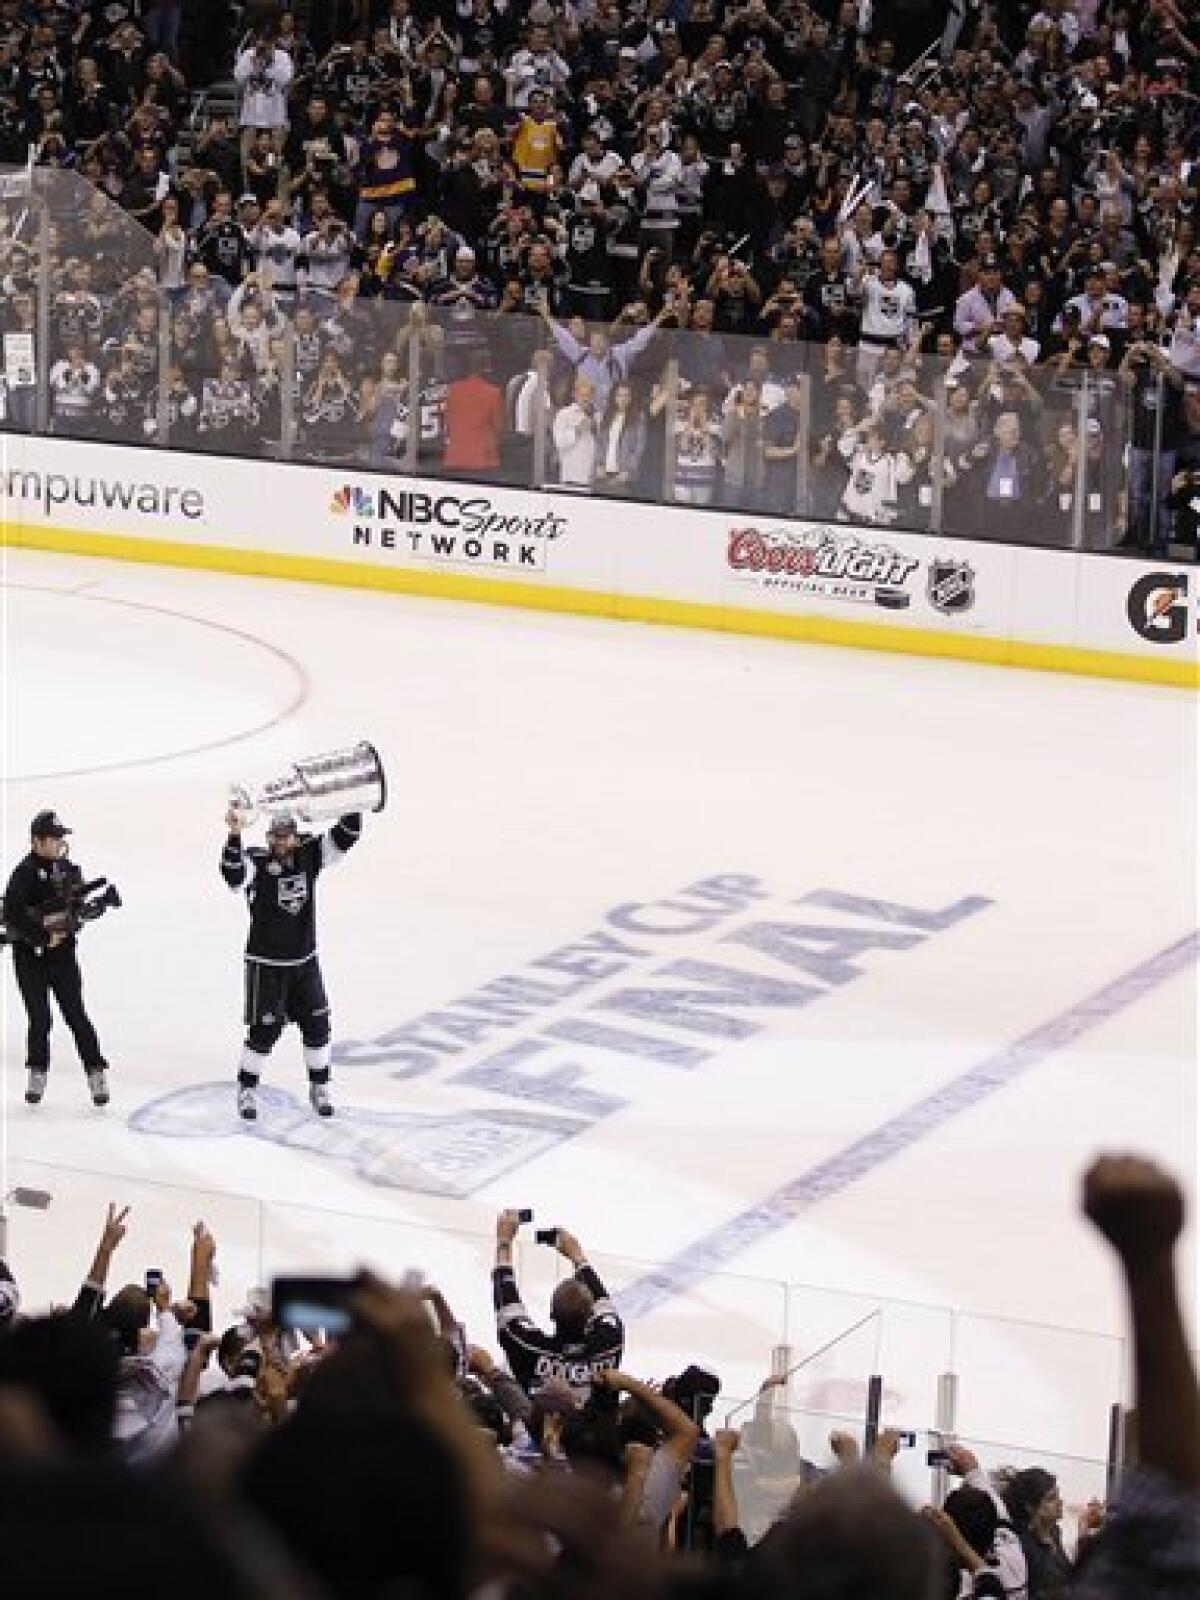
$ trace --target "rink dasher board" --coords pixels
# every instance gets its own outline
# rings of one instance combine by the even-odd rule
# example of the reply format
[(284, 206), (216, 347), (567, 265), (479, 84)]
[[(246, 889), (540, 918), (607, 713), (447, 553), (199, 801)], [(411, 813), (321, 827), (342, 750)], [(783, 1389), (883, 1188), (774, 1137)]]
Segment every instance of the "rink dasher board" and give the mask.
[(1152, 562), (696, 507), (662, 507), (571, 494), (293, 464), (0, 434), (0, 544), (400, 592), (415, 595), (616, 618), (1200, 688), (1200, 569), (1165, 560)]

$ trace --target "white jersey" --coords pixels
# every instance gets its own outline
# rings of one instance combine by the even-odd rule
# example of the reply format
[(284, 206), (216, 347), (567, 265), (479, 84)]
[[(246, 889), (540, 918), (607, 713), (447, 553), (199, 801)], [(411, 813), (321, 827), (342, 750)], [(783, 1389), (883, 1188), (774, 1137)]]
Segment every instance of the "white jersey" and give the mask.
[(159, 1315), (157, 1339), (151, 1353), (125, 1357), (120, 1364), (113, 1421), (113, 1435), (121, 1456), (129, 1463), (149, 1462), (171, 1449), (178, 1437), (176, 1394), (187, 1356), (182, 1328), (172, 1312), (166, 1311)]
[(841, 436), (838, 447), (848, 467), (850, 476), (840, 505), (850, 519), (876, 525), (889, 524), (896, 519), (899, 488), (913, 479), (912, 462), (906, 453), (885, 451), (873, 456), (855, 432)]
[(575, 157), (569, 170), (568, 181), (571, 188), (578, 189), (585, 183), (590, 181), (600, 185), (609, 184), (623, 164), (618, 154), (607, 149), (598, 159), (593, 160), (585, 153), (581, 153)]
[(345, 230), (338, 230), (329, 235), (324, 235), (318, 230), (312, 230), (303, 241), (303, 253), (306, 259), (306, 284), (309, 289), (332, 294), (350, 271), (353, 244)]
[(900, 341), (906, 337), (917, 313), (916, 296), (912, 285), (900, 278), (888, 286), (877, 275), (868, 275), (862, 283), (863, 307), (861, 325), (861, 335), (874, 341)]
[[(767, 377), (762, 381), (760, 389), (760, 403), (763, 416), (768, 415), (786, 402), (786, 391), (784, 386), (773, 378)], [(728, 416), (734, 413), (740, 385), (735, 384), (726, 397), (722, 406), (722, 415)]]
[(721, 463), (721, 432), (715, 422), (696, 425), (684, 418), (675, 425), (675, 497), (686, 503), (710, 503), (714, 495)]
[(655, 153), (642, 151), (635, 154), (630, 164), (645, 194), (645, 208), (642, 224), (643, 230), (663, 232), (672, 230), (678, 225), (677, 208), (677, 192), (681, 171), (680, 159), (674, 151), (668, 149)]
[(536, 52), (527, 49), (516, 51), (504, 75), (508, 84), (510, 106), (521, 109), (527, 109), (532, 92), (538, 89), (551, 93), (564, 87), (570, 80), (570, 70), (565, 61), (553, 49)]
[(1190, 378), (1200, 377), (1200, 317), (1193, 319), (1185, 308), (1178, 314), (1167, 351), (1168, 358), (1176, 368)]
[[(1092, 301), (1086, 293), (1074, 296), (1067, 300), (1064, 310), (1075, 309), (1079, 314), (1084, 332), (1098, 326), (1101, 330), (1124, 329), (1128, 321), (1128, 302), (1122, 295), (1105, 292), (1098, 304)], [(1062, 317), (1055, 324), (1056, 328), (1062, 329)]]
[[(987, 1494), (993, 1501), (1000, 1521), (987, 1562), (988, 1569), (999, 1579), (1007, 1600), (1028, 1600), (1028, 1578), (1027, 1561), (1019, 1537), (1007, 1522), (1008, 1509), (995, 1491), (986, 1474), (976, 1467), (966, 1474), (964, 1484)], [(956, 1600), (966, 1600), (975, 1592), (972, 1577), (963, 1572)]]
[(1007, 334), (999, 333), (990, 336), (987, 341), (989, 353), (994, 361), (1002, 365), (1019, 357), (1026, 365), (1036, 364), (1040, 350), (1040, 342), (1025, 335), (1014, 343)]
[(76, 366), (64, 360), (56, 363), (50, 370), (49, 381), (55, 415), (66, 420), (84, 418), (90, 411), (100, 386), (100, 372), (91, 362)]
[(285, 129), (288, 125), (287, 92), (293, 77), (292, 59), (280, 48), (262, 54), (252, 49), (243, 50), (236, 59), (234, 77), (241, 92), (240, 125), (244, 128)]
[(709, 162), (701, 155), (692, 161), (680, 161), (677, 189), (677, 208), (681, 215), (698, 217), (703, 213), (705, 189), (710, 170)]
[(290, 291), (296, 287), (297, 274), (296, 259), (302, 249), (301, 237), (295, 229), (287, 225), (276, 230), (264, 223), (249, 232), (246, 239), (255, 253), (257, 269), (267, 287)]
[(170, 228), (164, 228), (157, 241), (157, 251), (159, 259), (159, 280), (161, 287), (169, 289), (182, 289), (186, 287), (186, 261), (188, 249), (188, 237), (181, 227), (175, 225)]

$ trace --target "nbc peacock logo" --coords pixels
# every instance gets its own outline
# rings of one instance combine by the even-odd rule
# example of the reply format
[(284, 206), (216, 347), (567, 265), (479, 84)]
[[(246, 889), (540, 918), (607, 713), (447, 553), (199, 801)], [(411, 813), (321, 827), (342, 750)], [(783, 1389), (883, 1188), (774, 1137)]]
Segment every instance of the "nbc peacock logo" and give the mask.
[(329, 509), (334, 513), (340, 515), (352, 514), (370, 519), (375, 516), (375, 499), (373, 494), (356, 486), (346, 485), (334, 492)]

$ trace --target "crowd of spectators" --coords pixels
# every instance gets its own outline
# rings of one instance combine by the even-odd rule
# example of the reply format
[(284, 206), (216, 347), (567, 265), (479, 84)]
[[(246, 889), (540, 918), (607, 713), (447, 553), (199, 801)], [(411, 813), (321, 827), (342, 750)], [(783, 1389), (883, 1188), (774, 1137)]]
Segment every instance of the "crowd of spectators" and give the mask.
[[(155, 437), (215, 450), (273, 451), (529, 482), (531, 458), (562, 488), (1001, 537), (1027, 536), (1161, 550), (1171, 534), (1194, 549), (1200, 506), (1199, 30), (1178, 0), (942, 0), (635, 0), (350, 0), (299, 7), (149, 0), (0, 0), (0, 160), (70, 168), (147, 230), (138, 274), (101, 209), (54, 229), (49, 421), (65, 433)], [(0, 213), (5, 329), (35, 326), (32, 225), (16, 200)], [(224, 72), (237, 84), (236, 118), (191, 97)], [(8, 425), (31, 426), (34, 399), (10, 383)], [(158, 306), (170, 302), (170, 359), (159, 351)]]
[(277, 1280), (271, 1293), (253, 1290), (236, 1323), (216, 1333), (210, 1296), (216, 1241), (201, 1223), (191, 1237), (186, 1297), (176, 1300), (160, 1273), (110, 1291), (111, 1267), (136, 1219), (111, 1206), (85, 1280), (69, 1310), (23, 1317), (18, 1284), (0, 1261), (0, 1534), (6, 1592), (19, 1595), (113, 1594), (133, 1580), (168, 1584), (174, 1595), (365, 1600), (792, 1600), (1193, 1600), (1200, 1587), (1200, 1394), (1181, 1316), (1173, 1255), (1185, 1219), (1182, 1192), (1171, 1176), (1137, 1157), (1102, 1157), (1088, 1172), (1082, 1209), (1114, 1249), (1128, 1292), (1135, 1366), (1136, 1450), (1108, 1504), (1092, 1502), (1064, 1538), (1062, 1498), (1053, 1474), (1039, 1467), (984, 1472), (970, 1449), (944, 1440), (944, 1466), (956, 1486), (937, 1503), (914, 1510), (889, 1482), (900, 1435), (832, 1435), (830, 1465), (807, 1462), (768, 1382), (741, 1429), (710, 1424), (720, 1378), (696, 1363), (657, 1386), (630, 1375), (624, 1323), (577, 1239), (560, 1228), (552, 1241), (574, 1270), (553, 1293), (550, 1328), (539, 1328), (523, 1304), (510, 1256), (521, 1213), (500, 1213), (493, 1284), (499, 1356), (470, 1338), (439, 1291), (413, 1280), (399, 1290), (366, 1273), (353, 1280)]

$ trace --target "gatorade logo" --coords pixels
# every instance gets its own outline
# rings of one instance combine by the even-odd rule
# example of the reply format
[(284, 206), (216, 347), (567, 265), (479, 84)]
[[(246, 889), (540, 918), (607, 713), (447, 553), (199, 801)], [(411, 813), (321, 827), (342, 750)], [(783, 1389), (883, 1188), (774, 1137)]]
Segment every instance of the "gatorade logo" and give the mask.
[(1139, 636), (1153, 644), (1170, 645), (1181, 643), (1188, 636), (1189, 618), (1189, 576), (1185, 573), (1150, 573), (1137, 580), (1130, 590), (1127, 605), (1127, 613), (1130, 624)]

